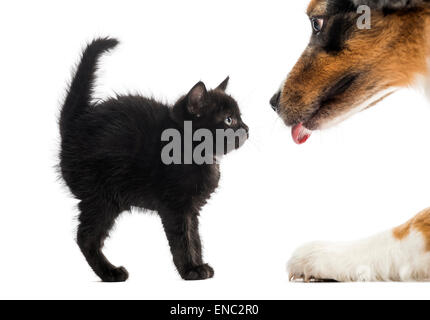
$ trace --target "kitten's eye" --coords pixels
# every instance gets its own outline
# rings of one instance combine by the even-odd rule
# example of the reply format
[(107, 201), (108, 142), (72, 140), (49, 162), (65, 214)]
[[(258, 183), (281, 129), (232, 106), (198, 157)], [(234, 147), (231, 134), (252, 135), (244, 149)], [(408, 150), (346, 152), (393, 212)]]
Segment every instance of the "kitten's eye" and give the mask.
[(233, 122), (233, 121), (232, 117), (227, 117), (225, 120), (225, 124), (229, 126), (231, 126)]
[(311, 21), (312, 27), (314, 32), (317, 34), (321, 32), (323, 28), (324, 24), (324, 19), (320, 18), (312, 18)]

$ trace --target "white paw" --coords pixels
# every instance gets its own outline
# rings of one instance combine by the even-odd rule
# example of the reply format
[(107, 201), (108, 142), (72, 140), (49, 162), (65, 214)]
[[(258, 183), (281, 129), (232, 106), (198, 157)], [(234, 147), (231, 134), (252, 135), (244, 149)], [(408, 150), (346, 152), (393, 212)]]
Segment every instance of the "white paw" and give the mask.
[(371, 281), (374, 275), (371, 267), (364, 265), (354, 263), (352, 256), (353, 252), (348, 252), (344, 246), (319, 242), (315, 242), (306, 245), (298, 249), (293, 255), (288, 264), (289, 277), (290, 281), (298, 281), (302, 280), (306, 282), (315, 281), (338, 281), (342, 282), (361, 281)]
[(430, 254), (427, 250), (427, 241), (419, 231), (412, 230), (408, 236), (400, 240), (395, 238), (392, 231), (387, 231), (366, 239), (345, 243), (325, 243), (317, 242), (305, 245), (296, 251), (288, 264), (288, 270), (290, 274), (290, 280), (333, 280), (341, 282), (372, 281), (422, 281), (430, 278)]
[(335, 280), (333, 275), (326, 263), (327, 257), (324, 248), (327, 246), (323, 243), (314, 242), (316, 243), (310, 243), (297, 249), (288, 263), (288, 269), (290, 281), (304, 280), (306, 282), (313, 280)]

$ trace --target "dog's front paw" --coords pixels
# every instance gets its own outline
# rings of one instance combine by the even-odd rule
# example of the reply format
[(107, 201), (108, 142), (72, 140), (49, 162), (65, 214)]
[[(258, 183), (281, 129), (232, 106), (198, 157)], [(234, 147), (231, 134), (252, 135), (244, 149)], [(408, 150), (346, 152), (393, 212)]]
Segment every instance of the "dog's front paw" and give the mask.
[(298, 249), (289, 261), (288, 266), (289, 277), (290, 281), (298, 281), (302, 280), (306, 282), (315, 281), (338, 281), (342, 282), (359, 281), (371, 281), (374, 277), (374, 272), (371, 267), (366, 265), (357, 263), (354, 250), (348, 250), (347, 246), (336, 244), (321, 243), (315, 242), (306, 245)]
[[(427, 281), (430, 277), (430, 254), (427, 250), (428, 243), (426, 238), (420, 230), (411, 229), (407, 235), (398, 235), (398, 229), (390, 230), (362, 240), (344, 243), (311, 243), (298, 249), (288, 263), (288, 270), (290, 274), (290, 280), (334, 280), (342, 282), (351, 282), (360, 281), (364, 282), (375, 281)], [(421, 222), (429, 217), (430, 211), (425, 211), (412, 220)], [(405, 229), (401, 227), (400, 231)]]
[(204, 280), (209, 279), (214, 277), (214, 269), (207, 264), (205, 264), (200, 266), (194, 267), (186, 271), (183, 276), (183, 279), (189, 281), (193, 281)]
[(303, 280), (308, 283), (312, 280), (318, 281), (329, 280), (335, 280), (335, 276), (331, 273), (326, 261), (328, 257), (325, 257), (324, 249), (325, 245), (321, 243), (310, 243), (296, 250), (289, 262), (287, 267), (290, 281), (298, 281)]

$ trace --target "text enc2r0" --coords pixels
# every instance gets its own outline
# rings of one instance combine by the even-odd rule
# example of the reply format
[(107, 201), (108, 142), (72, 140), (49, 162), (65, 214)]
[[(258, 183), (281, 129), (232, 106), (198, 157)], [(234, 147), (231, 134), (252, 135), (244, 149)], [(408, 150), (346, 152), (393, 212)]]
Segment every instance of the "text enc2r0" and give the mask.
[(170, 311), (170, 315), (174, 315), (193, 316), (200, 318), (206, 315), (216, 315), (214, 316), (222, 315), (226, 316), (231, 315), (259, 315), (259, 309), (258, 305), (229, 305), (225, 304), (221, 305), (205, 306), (186, 306), (178, 304), (177, 306), (171, 307)]

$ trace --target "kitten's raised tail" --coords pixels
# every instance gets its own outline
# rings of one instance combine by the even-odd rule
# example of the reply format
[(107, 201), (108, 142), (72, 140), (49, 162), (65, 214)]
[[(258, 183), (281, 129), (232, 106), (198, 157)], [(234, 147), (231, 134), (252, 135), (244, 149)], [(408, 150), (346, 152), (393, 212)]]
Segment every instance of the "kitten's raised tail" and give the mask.
[(70, 86), (66, 99), (61, 111), (60, 118), (60, 133), (63, 138), (68, 130), (73, 130), (72, 122), (86, 109), (89, 107), (94, 86), (95, 76), (97, 69), (98, 60), (102, 54), (114, 48), (119, 44), (118, 40), (111, 38), (99, 38), (92, 41), (83, 52), (82, 57)]

